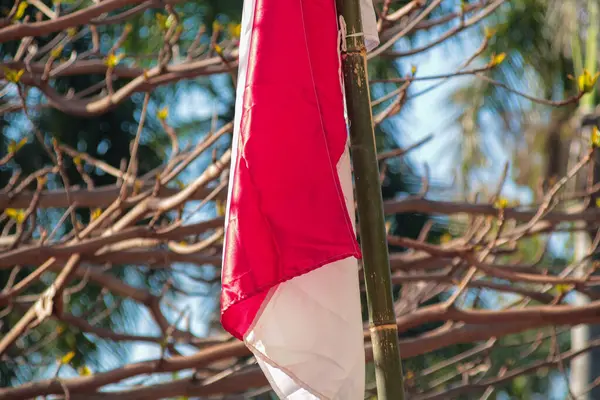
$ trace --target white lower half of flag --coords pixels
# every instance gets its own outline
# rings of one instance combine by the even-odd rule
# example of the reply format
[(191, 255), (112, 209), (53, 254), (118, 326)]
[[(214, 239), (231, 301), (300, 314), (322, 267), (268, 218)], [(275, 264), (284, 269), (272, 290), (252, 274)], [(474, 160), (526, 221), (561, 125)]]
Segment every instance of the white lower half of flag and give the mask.
[[(244, 341), (252, 351), (274, 390), (282, 399), (297, 400), (320, 399), (352, 400), (364, 398), (365, 359), (357, 260), (351, 257), (327, 265), (283, 283), (271, 290)], [(354, 206), (349, 156), (347, 149), (338, 164), (338, 171), (348, 209), (354, 222)]]

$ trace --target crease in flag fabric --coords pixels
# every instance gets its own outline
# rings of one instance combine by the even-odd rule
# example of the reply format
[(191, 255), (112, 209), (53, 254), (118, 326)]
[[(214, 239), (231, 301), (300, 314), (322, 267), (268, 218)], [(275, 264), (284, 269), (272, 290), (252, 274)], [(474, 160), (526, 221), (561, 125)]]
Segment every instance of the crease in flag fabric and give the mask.
[[(239, 68), (223, 258), (221, 304), (221, 321), (224, 328), (247, 345), (252, 352), (270, 384), (280, 398), (293, 400), (318, 399), (363, 399), (365, 366), (357, 258), (361, 256), (356, 239), (354, 203), (346, 121), (344, 117), (344, 96), (340, 78), (339, 29), (334, 0), (245, 0), (239, 54)], [(360, 0), (365, 39), (369, 50), (378, 44), (374, 10), (370, 0)]]

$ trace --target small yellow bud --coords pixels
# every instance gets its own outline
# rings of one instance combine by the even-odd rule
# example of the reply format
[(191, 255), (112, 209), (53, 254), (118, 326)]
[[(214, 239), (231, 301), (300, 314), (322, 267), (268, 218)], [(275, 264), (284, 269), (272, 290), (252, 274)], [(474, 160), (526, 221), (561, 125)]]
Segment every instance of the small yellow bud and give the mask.
[(169, 110), (168, 106), (166, 106), (162, 108), (157, 112), (157, 118), (163, 121), (166, 120), (169, 114)]
[(484, 32), (485, 38), (489, 40), (490, 39), (496, 34), (496, 30), (486, 26), (485, 28), (484, 26)]
[(168, 30), (175, 20), (174, 16), (172, 15), (167, 16), (164, 14), (158, 13), (157, 15), (156, 13), (156, 18), (157, 24), (160, 30), (164, 32)]
[(4, 67), (3, 67), (5, 78), (10, 82), (15, 83), (15, 84), (19, 82), (21, 78), (24, 73), (24, 69), (16, 70)]
[(86, 366), (81, 366), (83, 367), (78, 368), (78, 372), (80, 376), (88, 376), (92, 375), (92, 372), (90, 368)]
[(234, 38), (239, 38), (241, 35), (241, 24), (232, 23), (230, 24), (229, 25), (229, 34)]
[(506, 53), (501, 53), (499, 54), (494, 54), (492, 55), (491, 60), (489, 64), (490, 67), (494, 67), (499, 65), (504, 61), (506, 57)]
[(91, 214), (91, 219), (92, 221), (97, 219), (98, 218), (99, 218), (102, 213), (102, 210), (99, 208), (97, 208), (93, 210)]
[(143, 182), (140, 180), (136, 180), (134, 183), (133, 192), (134, 194), (138, 194), (141, 190), (143, 186)]
[(595, 125), (592, 129), (591, 140), (592, 146), (595, 147), (600, 147), (600, 131), (598, 127), (596, 126)]
[(499, 209), (505, 209), (508, 205), (508, 200), (504, 198), (500, 198), (494, 202), (494, 208)]
[(557, 293), (557, 294), (561, 295), (567, 293), (571, 291), (573, 287), (572, 285), (564, 284), (557, 284), (554, 288)]
[(598, 72), (592, 76), (590, 72), (585, 68), (583, 72), (578, 78), (578, 87), (581, 93), (588, 93), (592, 91), (600, 75), (600, 72)]
[(7, 216), (15, 221), (20, 224), (24, 221), (25, 217), (25, 210), (21, 209), (7, 208), (4, 212)]
[(116, 55), (114, 54), (109, 54), (105, 60), (105, 66), (106, 64), (109, 68), (113, 68), (117, 65), (118, 65), (121, 60), (124, 56), (123, 54)]
[(15, 153), (23, 147), (27, 142), (27, 138), (23, 138), (18, 142), (11, 140), (9, 144), (7, 149), (9, 154), (13, 154)]
[(50, 53), (52, 58), (56, 59), (60, 57), (62, 53), (63, 49), (63, 47), (62, 45), (58, 45)]
[(444, 233), (440, 238), (440, 243), (444, 244), (450, 242), (452, 239), (452, 235), (448, 233)]
[(59, 361), (60, 364), (64, 365), (70, 363), (70, 361), (74, 358), (75, 354), (74, 350), (64, 355)]
[(47, 176), (43, 175), (45, 176), (38, 176), (36, 180), (37, 180), (38, 185), (42, 187), (46, 185), (47, 181)]
[(226, 210), (226, 203), (221, 200), (216, 200), (215, 203), (217, 216), (225, 216)]
[(22, 1), (19, 5), (12, 19), (14, 21), (18, 21), (23, 18), (23, 17), (28, 6), (29, 5), (27, 1)]
[(165, 31), (167, 30), (166, 22), (167, 18), (164, 14), (159, 13), (155, 16), (157, 23), (157, 24), (160, 30)]

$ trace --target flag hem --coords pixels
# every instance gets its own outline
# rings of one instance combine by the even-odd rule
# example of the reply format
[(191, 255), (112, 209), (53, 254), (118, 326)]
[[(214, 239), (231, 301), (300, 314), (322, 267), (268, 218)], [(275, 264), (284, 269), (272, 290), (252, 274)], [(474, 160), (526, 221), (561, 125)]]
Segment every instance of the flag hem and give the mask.
[[(244, 340), (245, 345), (247, 346), (256, 358), (260, 358), (264, 362), (284, 372), (287, 376), (291, 378), (298, 387), (306, 391), (312, 395), (322, 400), (329, 400), (329, 398), (320, 393), (313, 390), (304, 382), (300, 379), (293, 373), (286, 368), (279, 365), (270, 358), (266, 356), (250, 343)], [(278, 397), (283, 399), (287, 396), (280, 392), (277, 385), (272, 382), (272, 377), (269, 373), (268, 375), (263, 369), (263, 373), (269, 382), (271, 387)]]
[[(265, 297), (252, 323), (243, 338), (243, 341), (256, 358), (261, 360), (275, 368), (276, 368), (282, 371), (294, 381), (297, 385), (311, 394), (322, 399), (327, 399), (322, 394), (314, 391), (302, 380), (300, 379), (293, 373), (286, 368), (281, 366), (256, 348), (254, 345), (247, 340), (248, 334), (252, 332), (256, 324), (261, 317), (268, 303), (279, 289), (279, 283), (277, 285), (269, 289), (269, 293)], [(272, 375), (263, 370), (263, 373), (278, 397), (285, 398), (286, 396), (280, 392), (278, 386), (272, 381), (273, 379)], [(307, 272), (308, 273), (312, 272), (315, 270)], [(288, 279), (290, 280), (295, 279), (294, 278)]]

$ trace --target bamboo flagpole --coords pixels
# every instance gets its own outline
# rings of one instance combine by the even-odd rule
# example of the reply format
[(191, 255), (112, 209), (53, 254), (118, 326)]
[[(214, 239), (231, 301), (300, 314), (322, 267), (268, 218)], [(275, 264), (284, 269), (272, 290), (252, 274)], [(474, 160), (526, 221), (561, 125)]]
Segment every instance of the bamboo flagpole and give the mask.
[(378, 396), (379, 400), (404, 400), (403, 377), (398, 342), (398, 334), (393, 304), (388, 252), (381, 190), (376, 152), (369, 87), (366, 64), (366, 50), (361, 17), (360, 0), (336, 0), (343, 38), (342, 55), (342, 63), (347, 109), (350, 127), (351, 155), (355, 177), (357, 206), (364, 266), (364, 275), (368, 307), (370, 332), (373, 350)]

